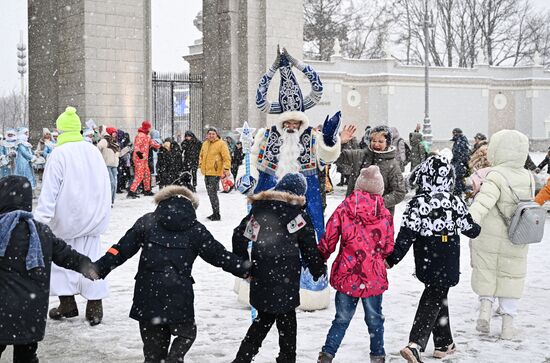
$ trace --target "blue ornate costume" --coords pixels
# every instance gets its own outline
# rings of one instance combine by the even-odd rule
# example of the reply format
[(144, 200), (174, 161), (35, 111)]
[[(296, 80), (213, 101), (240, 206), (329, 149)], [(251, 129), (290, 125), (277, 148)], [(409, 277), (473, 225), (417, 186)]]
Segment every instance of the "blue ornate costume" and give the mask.
[[(256, 95), (256, 105), (262, 111), (273, 114), (281, 114), (274, 125), (266, 129), (260, 129), (256, 135), (254, 144), (251, 154), (255, 157), (256, 165), (259, 173), (258, 180), (254, 193), (258, 193), (272, 188), (276, 185), (278, 179), (288, 172), (301, 172), (307, 179), (306, 207), (307, 211), (312, 220), (319, 241), (324, 232), (324, 220), (320, 186), (317, 172), (321, 162), (334, 162), (340, 154), (340, 142), (337, 134), (340, 122), (340, 111), (331, 119), (326, 118), (322, 133), (309, 126), (309, 121), (304, 111), (316, 105), (321, 99), (323, 88), (322, 83), (317, 74), (311, 67), (292, 57), (284, 50), (261, 80)], [(300, 121), (300, 126), (297, 131), (299, 152), (297, 152), (297, 162), (290, 166), (285, 164), (281, 169), (280, 161), (281, 151), (284, 147), (285, 133), (284, 124), (288, 121)], [(308, 270), (304, 270), (301, 276), (301, 285), (302, 291), (316, 292), (320, 291), (327, 292), (328, 283), (325, 277), (315, 282)], [(302, 293), (301, 300), (301, 307), (306, 310), (313, 310), (328, 307), (328, 294), (321, 298), (312, 296), (310, 300)], [(304, 73), (310, 81), (312, 91), (304, 100), (297, 81), (292, 71), (293, 65)], [(279, 102), (270, 103), (266, 99), (268, 89), (271, 81), (278, 68), (281, 78), (279, 94)]]

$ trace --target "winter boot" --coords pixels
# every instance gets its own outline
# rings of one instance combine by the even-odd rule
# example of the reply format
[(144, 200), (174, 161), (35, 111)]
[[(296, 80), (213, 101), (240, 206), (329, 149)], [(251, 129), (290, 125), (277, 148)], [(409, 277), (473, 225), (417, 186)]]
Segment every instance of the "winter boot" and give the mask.
[(485, 299), (481, 299), (480, 306), (479, 317), (477, 321), (476, 330), (477, 330), (483, 333), (490, 333), (490, 321), (492, 313), (492, 301)]
[(503, 314), (502, 317), (502, 324), (501, 339), (506, 340), (510, 340), (514, 338), (515, 334), (515, 330), (513, 324), (513, 316), (512, 316), (508, 314)]
[(134, 199), (139, 198), (139, 197), (137, 193), (130, 190), (129, 190), (127, 195), (127, 199), (128, 198)]
[(234, 363), (251, 363), (253, 358), (258, 353), (259, 349), (260, 348), (246, 341), (243, 341), (240, 346), (235, 359), (231, 362)]
[(318, 358), (317, 363), (330, 363), (333, 361), (334, 357), (333, 355), (325, 352), (320, 352)]
[(372, 356), (371, 354), (370, 359), (370, 363), (385, 363), (385, 356)]
[(282, 354), (278, 354), (280, 355), (276, 358), (276, 363), (296, 363), (296, 356), (295, 354), (292, 356)]
[(400, 350), (400, 355), (409, 363), (424, 363), (421, 361), (420, 348), (417, 344), (413, 343), (409, 343), (406, 347)]
[(59, 296), (60, 304), (57, 308), (52, 308), (49, 312), (49, 317), (54, 320), (60, 320), (63, 318), (69, 318), (78, 316), (78, 310), (76, 302), (74, 296)]
[(440, 359), (445, 357), (456, 352), (456, 347), (455, 343), (453, 343), (449, 345), (444, 347), (435, 347), (434, 354), (433, 352), (433, 357), (438, 358)]
[(86, 321), (87, 319), (92, 327), (101, 323), (103, 317), (102, 300), (88, 300), (86, 307)]
[(220, 221), (221, 219), (221, 217), (219, 213), (215, 213), (211, 215), (206, 218), (210, 220), (213, 221)]
[(154, 196), (154, 193), (150, 190), (146, 191), (144, 191), (143, 194), (145, 196)]

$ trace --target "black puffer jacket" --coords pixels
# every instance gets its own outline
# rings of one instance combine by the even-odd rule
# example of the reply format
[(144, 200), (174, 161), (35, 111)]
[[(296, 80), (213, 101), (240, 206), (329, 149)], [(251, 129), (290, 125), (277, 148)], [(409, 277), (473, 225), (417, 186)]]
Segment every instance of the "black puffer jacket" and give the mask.
[[(29, 248), (29, 228), (26, 221), (20, 220), (12, 231), (4, 256), (0, 258), (0, 345), (25, 344), (40, 341), (44, 338), (49, 297), (51, 265), (52, 261), (59, 266), (77, 271), (84, 271), (90, 268), (91, 262), (89, 258), (76, 252), (62, 240), (57, 238), (46, 225), (34, 221), (40, 241), (44, 263), (44, 267), (38, 267), (27, 270), (26, 265), (26, 258)], [(23, 186), (29, 182), (26, 178), (19, 176), (8, 176), (0, 180), (0, 217), (6, 213), (18, 210), (30, 212), (32, 207), (32, 189)]]
[[(252, 260), (250, 294), (250, 304), (259, 311), (277, 314), (288, 312), (300, 305), (300, 298), (299, 293), (301, 268), (300, 253), (304, 262), (315, 279), (319, 278), (324, 271), (322, 258), (316, 247), (315, 231), (312, 223), (304, 208), (305, 198), (293, 195), (289, 193), (268, 190), (251, 196), (252, 208), (248, 216), (243, 219), (238, 227), (234, 229), (233, 240), (233, 251), (242, 258), (248, 259), (247, 247), (250, 236), (246, 231), (252, 216), (260, 228), (256, 231), (252, 249)], [(295, 230), (291, 228), (293, 221), (304, 224), (300, 228)]]
[(190, 141), (186, 139), (182, 141), (181, 147), (183, 155), (183, 160), (184, 170), (187, 171), (198, 168), (200, 151), (202, 146), (202, 142), (190, 131), (188, 131), (184, 134), (191, 137)]
[(470, 153), (470, 148), (468, 139), (464, 135), (460, 134), (455, 136), (450, 140), (454, 142), (452, 149), (453, 156), (451, 162), (451, 163), (455, 169), (457, 178), (461, 178), (467, 175), (468, 169), (468, 164)]
[(196, 198), (186, 187), (170, 186), (163, 189), (155, 195), (155, 200), (158, 204), (156, 210), (138, 219), (117, 244), (113, 245), (102, 258), (96, 262), (99, 275), (103, 278), (113, 269), (122, 264), (142, 249), (134, 290), (133, 304), (129, 316), (135, 320), (167, 324), (189, 322), (194, 320), (194, 306), (193, 279), (191, 274), (194, 261), (199, 256), (207, 262), (237, 276), (242, 277), (246, 275), (250, 266), (239, 258), (225, 249), (196, 218), (195, 207), (199, 204)]
[(402, 260), (411, 246), (414, 245), (414, 252), (416, 276), (420, 281), (428, 285), (450, 287), (455, 285), (459, 282), (460, 266), (460, 233), (474, 239), (480, 232), (480, 227), (473, 220), (464, 201), (459, 197), (451, 194), (455, 175), (454, 170), (448, 160), (444, 157), (437, 155), (430, 157), (415, 169), (411, 177), (412, 184), (417, 187), (417, 194), (410, 200), (404, 213), (400, 230), (396, 240), (393, 253), (385, 260), (392, 266)]
[(161, 147), (158, 154), (157, 168), (160, 187), (164, 187), (173, 184), (182, 185), (182, 183), (179, 179), (181, 174), (183, 171), (183, 166), (182, 153), (179, 144), (170, 140), (166, 140), (170, 143), (170, 149), (165, 148), (164, 143)]

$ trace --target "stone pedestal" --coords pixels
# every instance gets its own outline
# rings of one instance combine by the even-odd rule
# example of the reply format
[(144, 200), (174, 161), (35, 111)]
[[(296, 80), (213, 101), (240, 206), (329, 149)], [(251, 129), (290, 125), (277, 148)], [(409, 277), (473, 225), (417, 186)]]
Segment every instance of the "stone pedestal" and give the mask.
[(43, 127), (54, 128), (57, 116), (69, 105), (76, 107), (83, 123), (92, 117), (98, 125), (113, 125), (134, 134), (143, 119), (149, 119), (151, 114), (151, 59), (150, 0), (114, 0), (107, 2), (100, 0), (28, 0), (29, 38), (29, 117), (32, 136), (38, 137)]
[[(259, 0), (255, 1), (237, 0), (203, 0), (203, 17), (202, 28), (204, 32), (202, 52), (183, 57), (190, 63), (190, 73), (199, 72), (203, 75), (203, 108), (204, 124), (218, 127), (223, 132), (233, 130), (247, 120), (251, 127), (262, 127), (266, 125), (266, 115), (259, 112), (255, 105), (255, 92), (260, 78), (274, 60), (277, 44), (287, 48), (289, 52), (298, 58), (302, 58), (303, 40), (303, 0)], [(269, 100), (277, 100), (278, 78), (273, 80)], [(309, 92), (308, 84), (305, 82), (304, 94)]]

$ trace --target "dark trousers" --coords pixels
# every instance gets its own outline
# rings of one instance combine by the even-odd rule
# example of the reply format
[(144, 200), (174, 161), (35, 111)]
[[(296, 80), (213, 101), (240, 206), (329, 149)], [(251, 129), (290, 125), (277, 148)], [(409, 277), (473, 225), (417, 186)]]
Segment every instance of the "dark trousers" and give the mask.
[[(184, 362), (184, 357), (192, 345), (196, 337), (197, 331), (194, 321), (188, 323), (170, 324), (163, 324), (157, 325), (147, 322), (139, 322), (140, 332), (143, 343), (143, 350), (145, 359), (145, 363), (159, 363), (163, 361), (167, 363), (180, 362)], [(176, 337), (170, 346), (171, 335)]]
[(431, 333), (433, 335), (434, 347), (444, 347), (453, 343), (449, 317), (448, 302), (447, 298), (449, 287), (433, 286), (426, 285), (425, 289), (419, 302), (416, 314), (409, 338), (409, 342), (417, 343), (423, 352)]
[(205, 182), (207, 193), (209, 197), (213, 212), (214, 215), (219, 215), (219, 207), (218, 190), (220, 178), (219, 176), (205, 176)]
[[(36, 354), (38, 343), (34, 342), (29, 344), (19, 345), (13, 345), (13, 363), (38, 363), (39, 360)], [(6, 345), (0, 345), (0, 358), (6, 347)]]
[(192, 184), (195, 188), (197, 185), (197, 167), (192, 167), (190, 170), (190, 171), (192, 175)]
[(276, 323), (279, 336), (279, 345), (280, 351), (279, 356), (276, 360), (277, 362), (292, 363), (296, 361), (296, 342), (297, 326), (295, 309), (283, 314), (272, 314), (258, 311), (258, 315), (254, 320), (241, 344), (234, 363), (247, 363), (251, 362), (253, 357), (258, 353), (263, 341), (274, 323)]

